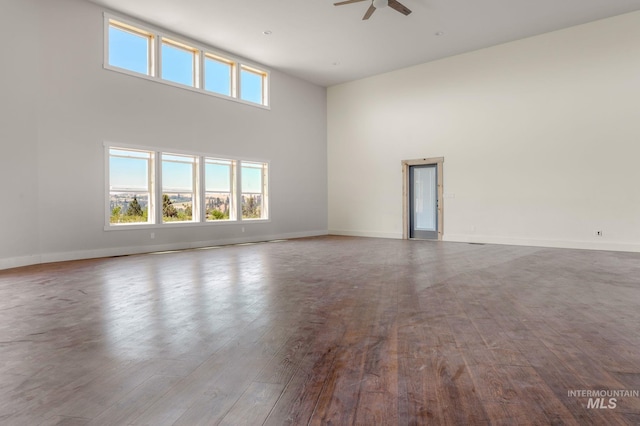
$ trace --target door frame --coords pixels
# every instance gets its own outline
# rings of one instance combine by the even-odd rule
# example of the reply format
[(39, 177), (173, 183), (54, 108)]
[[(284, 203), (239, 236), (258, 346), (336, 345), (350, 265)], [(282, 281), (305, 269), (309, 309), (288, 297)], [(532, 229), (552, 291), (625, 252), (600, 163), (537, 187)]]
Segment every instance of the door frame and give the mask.
[(443, 200), (443, 169), (444, 157), (432, 157), (426, 158), (410, 160), (404, 160), (401, 162), (402, 168), (403, 190), (402, 203), (403, 201), (403, 239), (409, 239), (410, 232), (409, 227), (410, 227), (409, 194), (410, 177), (409, 168), (412, 166), (435, 165), (437, 172), (437, 191), (438, 203), (437, 208), (438, 220), (437, 241), (442, 240), (444, 219), (443, 209), (444, 205)]

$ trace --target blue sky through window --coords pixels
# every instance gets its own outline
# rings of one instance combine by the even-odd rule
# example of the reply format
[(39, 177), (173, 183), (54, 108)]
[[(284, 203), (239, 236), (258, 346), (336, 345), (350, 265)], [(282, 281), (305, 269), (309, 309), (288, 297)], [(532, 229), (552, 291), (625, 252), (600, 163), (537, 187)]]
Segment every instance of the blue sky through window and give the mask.
[(242, 69), (241, 71), (240, 82), (241, 99), (259, 104), (263, 104), (263, 76), (254, 72)]
[(243, 166), (241, 171), (242, 189), (243, 193), (262, 193), (262, 166), (260, 165), (259, 167), (253, 166)]
[[(163, 160), (162, 165), (162, 180), (163, 192), (193, 192), (193, 166), (194, 168), (193, 158), (186, 157), (193, 161), (187, 162), (167, 161)], [(167, 156), (163, 156), (164, 159)]]
[(194, 86), (194, 52), (183, 49), (164, 43), (162, 45), (162, 77), (163, 79), (190, 86)]
[[(133, 151), (122, 149), (110, 149), (109, 170), (110, 180), (109, 185), (112, 190), (126, 190), (149, 191), (149, 172), (151, 153), (142, 151)], [(196, 163), (196, 158), (191, 156), (176, 156), (168, 154), (163, 154), (162, 171), (163, 190), (171, 192), (193, 192), (194, 178), (193, 168)], [(210, 159), (205, 163), (205, 186), (207, 192), (231, 192), (231, 161)], [(258, 193), (262, 191), (262, 175), (263, 165), (259, 163), (244, 163), (241, 169), (242, 187), (242, 192)]]
[(109, 64), (121, 68), (144, 74), (149, 74), (149, 38), (142, 35), (133, 33), (113, 26), (109, 26)]
[(205, 187), (207, 192), (231, 192), (230, 171), (230, 165), (224, 164), (207, 163), (205, 169)]
[[(145, 75), (158, 77), (158, 70), (161, 79), (185, 85), (191, 87), (198, 87), (202, 90), (221, 94), (232, 97), (236, 97), (232, 87), (236, 77), (234, 76), (236, 63), (231, 60), (223, 59), (219, 60), (213, 57), (213, 53), (182, 45), (178, 42), (163, 38), (160, 48), (160, 65), (154, 60), (153, 68), (151, 62), (156, 53), (154, 49), (154, 35), (144, 30), (131, 27), (126, 24), (111, 20), (108, 29), (108, 61), (109, 65)], [(266, 103), (264, 93), (266, 81), (265, 74), (261, 71), (250, 67), (240, 66), (238, 86), (242, 100), (261, 105)], [(202, 52), (207, 53), (197, 71), (195, 68), (197, 64), (196, 58)], [(202, 72), (203, 82), (195, 81), (196, 74)], [(161, 66), (159, 72), (157, 65)]]
[(231, 96), (231, 65), (220, 61), (209, 58), (205, 58), (205, 90), (210, 91), (228, 96)]
[(148, 160), (137, 158), (130, 158), (116, 157), (112, 156), (110, 159), (110, 186), (112, 190), (125, 190), (148, 191)]

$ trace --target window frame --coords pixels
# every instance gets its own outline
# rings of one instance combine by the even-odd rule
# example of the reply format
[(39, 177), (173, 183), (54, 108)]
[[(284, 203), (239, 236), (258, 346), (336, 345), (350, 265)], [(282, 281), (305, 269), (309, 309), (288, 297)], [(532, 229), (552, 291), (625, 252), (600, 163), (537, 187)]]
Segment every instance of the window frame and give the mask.
[[(203, 182), (202, 189), (202, 196), (201, 198), (203, 207), (201, 210), (201, 214), (203, 218), (203, 222), (210, 223), (218, 223), (238, 221), (237, 208), (237, 194), (238, 190), (237, 179), (238, 160), (225, 159), (221, 158), (208, 157), (204, 157), (204, 163), (202, 175)], [(207, 194), (214, 193), (218, 193), (221, 191), (207, 191), (206, 172), (206, 168), (208, 164), (220, 164), (223, 163), (229, 163), (229, 197), (229, 219), (209, 219), (206, 209), (207, 207)]]
[[(269, 166), (268, 162), (244, 160), (241, 160), (238, 167), (239, 171), (239, 177), (240, 181), (238, 191), (238, 217), (243, 221), (248, 221), (252, 222), (257, 221), (268, 220), (270, 216), (269, 213)], [(259, 168), (254, 165), (260, 165), (261, 175), (261, 193), (253, 192), (244, 192), (242, 185), (242, 169), (245, 163), (251, 168)], [(261, 217), (257, 218), (245, 218), (243, 214), (244, 194), (259, 194), (261, 197), (260, 203)]]
[[(137, 20), (120, 15), (104, 12), (103, 68), (112, 71), (199, 93), (267, 110), (271, 110), (270, 99), (270, 70), (263, 66), (190, 39)], [(144, 74), (109, 64), (109, 29), (112, 24), (117, 28), (124, 28), (130, 32), (143, 34), (150, 37), (149, 61), (150, 73)], [(162, 60), (161, 53), (164, 40), (168, 41), (171, 46), (194, 51), (194, 85), (190, 86), (162, 78)], [(207, 58), (215, 60), (232, 65), (231, 76), (231, 96), (205, 89), (205, 63)], [(241, 98), (242, 85), (240, 76), (243, 69), (262, 76), (262, 103), (256, 103)]]
[[(104, 68), (112, 70), (133, 76), (152, 79), (155, 78), (156, 62), (156, 50), (157, 38), (150, 29), (143, 25), (131, 24), (114, 16), (109, 18), (105, 15), (105, 21), (104, 36), (105, 40), (104, 51)], [(143, 74), (133, 70), (116, 66), (110, 63), (110, 43), (109, 30), (112, 26), (117, 29), (136, 35), (147, 38), (148, 39), (147, 58), (147, 74)]]
[[(191, 164), (191, 190), (189, 193), (191, 196), (191, 206), (192, 214), (190, 220), (165, 221), (164, 212), (161, 210), (158, 222), (163, 224), (184, 223), (189, 223), (198, 222), (200, 217), (198, 200), (199, 186), (198, 178), (199, 170), (200, 156), (188, 154), (180, 154), (172, 152), (163, 152), (158, 153), (160, 168), (160, 173), (159, 177), (160, 185), (159, 196), (162, 197), (162, 204), (158, 198), (158, 207), (162, 210), (165, 194), (171, 194), (175, 192), (179, 193), (183, 192), (176, 188), (166, 188), (164, 183), (165, 179), (165, 162), (170, 163)], [(179, 157), (190, 158), (192, 161), (179, 160)]]
[[(218, 55), (208, 52), (203, 52), (202, 76), (202, 89), (208, 93), (213, 93), (222, 96), (234, 98), (239, 98), (238, 93), (238, 63)], [(230, 68), (229, 73), (230, 82), (229, 95), (222, 93), (206, 89), (207, 80), (206, 79), (206, 70), (207, 60), (218, 62), (223, 64), (227, 64)]]
[(268, 80), (268, 73), (260, 69), (244, 64), (240, 64), (239, 69), (239, 73), (238, 77), (239, 81), (239, 92), (238, 96), (242, 101), (257, 104), (253, 102), (242, 98), (242, 73), (243, 71), (260, 77), (261, 83), (261, 102), (257, 105), (264, 104), (268, 104), (268, 92), (267, 88)]
[[(142, 148), (138, 148), (117, 146), (105, 146), (105, 164), (106, 198), (105, 221), (108, 226), (113, 227), (147, 226), (155, 223), (156, 219), (155, 196), (156, 186), (154, 177), (157, 159), (157, 155), (154, 151)], [(149, 155), (147, 162), (147, 191), (142, 191), (132, 188), (119, 188), (113, 189), (111, 183), (111, 160), (113, 156), (110, 150), (146, 153)], [(133, 222), (111, 223), (111, 216), (112, 210), (111, 205), (111, 197), (114, 192), (137, 194), (146, 194), (148, 198), (147, 213), (147, 222)], [(123, 155), (115, 155), (115, 157), (124, 158), (128, 158)], [(135, 156), (131, 158), (143, 158)]]
[[(272, 221), (269, 209), (269, 196), (270, 186), (269, 179), (270, 161), (261, 159), (251, 159), (206, 153), (110, 142), (104, 141), (104, 174), (105, 178), (104, 187), (105, 206), (104, 211), (104, 231), (129, 229), (166, 228), (200, 226), (227, 226), (240, 225), (244, 223), (268, 223)], [(110, 201), (111, 192), (110, 183), (110, 149), (148, 152), (150, 156), (148, 171), (149, 190), (148, 222), (110, 223), (111, 214)], [(163, 215), (162, 199), (164, 191), (162, 180), (162, 169), (163, 155), (193, 157), (194, 161), (193, 172), (193, 183), (192, 221), (174, 221), (164, 222)], [(207, 220), (206, 209), (206, 160), (230, 162), (231, 168), (230, 173), (231, 185), (230, 218), (221, 220)], [(243, 163), (258, 164), (262, 165), (262, 218), (242, 218), (242, 195), (241, 176)]]
[[(165, 36), (159, 36), (159, 49), (158, 74), (162, 81), (182, 86), (194, 88), (201, 88), (200, 67), (200, 62), (201, 52), (200, 50), (189, 45)], [(163, 75), (163, 56), (162, 49), (165, 45), (191, 54), (191, 68), (192, 66), (191, 74), (192, 84), (190, 85), (167, 79)]]

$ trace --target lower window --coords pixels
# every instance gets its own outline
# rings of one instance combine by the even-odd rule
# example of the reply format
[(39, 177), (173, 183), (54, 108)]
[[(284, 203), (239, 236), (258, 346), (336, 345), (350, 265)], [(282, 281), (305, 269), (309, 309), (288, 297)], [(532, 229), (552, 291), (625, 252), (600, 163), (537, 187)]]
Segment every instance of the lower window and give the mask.
[(195, 154), (175, 153), (106, 145), (108, 186), (107, 195), (107, 227), (147, 224), (151, 225), (197, 223), (232, 222), (247, 220), (268, 220), (268, 163), (209, 157)]
[(127, 150), (113, 148), (109, 150), (109, 224), (118, 224), (151, 223), (153, 218), (151, 206), (152, 192), (151, 177), (153, 166), (154, 153), (149, 151)]
[(184, 222), (193, 221), (197, 216), (195, 207), (196, 167), (196, 157), (192, 156), (162, 153), (162, 214), (163, 222)]
[(207, 221), (214, 221), (235, 220), (237, 216), (236, 213), (236, 206), (233, 188), (235, 187), (235, 161), (230, 160), (214, 159), (207, 158), (205, 161), (205, 209)]
[(267, 218), (267, 163), (241, 162), (241, 179), (242, 219), (263, 219)]

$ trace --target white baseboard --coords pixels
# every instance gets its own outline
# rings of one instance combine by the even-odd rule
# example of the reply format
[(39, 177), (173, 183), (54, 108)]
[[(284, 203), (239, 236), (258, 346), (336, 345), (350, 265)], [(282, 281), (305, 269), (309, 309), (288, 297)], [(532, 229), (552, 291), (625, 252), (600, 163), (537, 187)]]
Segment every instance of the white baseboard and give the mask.
[(456, 242), (477, 243), (496, 244), (526, 246), (543, 247), (594, 250), (633, 252), (640, 252), (640, 244), (636, 243), (609, 241), (588, 241), (566, 240), (537, 239), (527, 238), (519, 238), (492, 236), (469, 234), (445, 234), (442, 241)]
[(32, 255), (26, 256), (7, 258), (0, 259), (0, 270), (15, 268), (25, 266), (42, 263), (40, 255)]
[[(470, 234), (444, 234), (442, 241), (470, 243), (479, 243), (509, 245), (559, 248), (597, 250), (631, 252), (640, 252), (640, 243), (634, 243), (614, 241), (588, 241), (521, 238), (506, 237)], [(383, 238), (402, 239), (402, 233), (388, 233), (368, 231), (338, 230), (330, 229), (328, 234), (336, 235), (364, 237)]]
[(362, 237), (377, 238), (398, 239), (402, 239), (402, 233), (374, 232), (376, 231), (358, 231), (348, 230), (350, 231), (342, 230), (329, 230), (329, 235), (353, 236)]
[(55, 252), (36, 255), (0, 259), (0, 270), (20, 267), (37, 264), (97, 258), (99, 258), (175, 250), (193, 249), (214, 246), (288, 239), (310, 237), (328, 235), (328, 231), (324, 230), (302, 232), (286, 233), (255, 237), (247, 237), (191, 242), (180, 242), (168, 244), (122, 247), (65, 252)]

